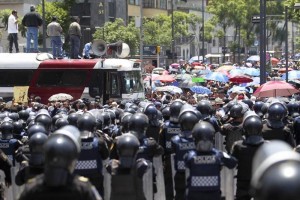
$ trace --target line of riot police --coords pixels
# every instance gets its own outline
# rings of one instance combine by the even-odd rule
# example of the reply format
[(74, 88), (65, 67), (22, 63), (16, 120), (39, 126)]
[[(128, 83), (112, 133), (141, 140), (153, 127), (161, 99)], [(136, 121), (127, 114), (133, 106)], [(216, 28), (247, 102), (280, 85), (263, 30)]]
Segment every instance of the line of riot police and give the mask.
[[(254, 195), (258, 200), (261, 191), (251, 192), (252, 165), (254, 156), (259, 148), (268, 140), (281, 140), (293, 147), (299, 144), (300, 130), (299, 104), (294, 101), (287, 104), (276, 99), (270, 99), (265, 102), (260, 101), (254, 102), (246, 100), (240, 101), (235, 100), (231, 101), (218, 110), (222, 115), (218, 115), (209, 101), (200, 101), (195, 107), (178, 99), (159, 108), (152, 102), (145, 101), (137, 102), (128, 102), (119, 107), (106, 105), (101, 108), (95, 108), (82, 112), (57, 112), (52, 117), (50, 111), (41, 106), (30, 111), (23, 109), (14, 112), (4, 111), (0, 113), (1, 122), (0, 127), (1, 134), (0, 145), (2, 152), (0, 156), (5, 176), (5, 183), (8, 187), (12, 183), (20, 186), (26, 183), (25, 189), (20, 195), (19, 199), (64, 199), (68, 198), (81, 199), (106, 199), (116, 200), (123, 199), (150, 200), (154, 199), (181, 200), (206, 199), (221, 199), (222, 195), (220, 172), (223, 166), (232, 169), (237, 166), (236, 200), (251, 199)], [(217, 134), (222, 134), (225, 139), (224, 145), (226, 152), (214, 147)], [(16, 174), (11, 174), (9, 168), (13, 168)]]

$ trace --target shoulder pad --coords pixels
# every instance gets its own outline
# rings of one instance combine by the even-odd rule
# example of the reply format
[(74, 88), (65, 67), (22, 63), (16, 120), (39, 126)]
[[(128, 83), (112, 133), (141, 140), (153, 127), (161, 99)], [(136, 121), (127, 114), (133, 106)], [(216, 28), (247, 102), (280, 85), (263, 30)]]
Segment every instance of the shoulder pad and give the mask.
[(180, 137), (177, 135), (176, 135), (172, 137), (171, 140), (172, 141), (176, 143), (180, 140)]
[(88, 182), (90, 180), (88, 178), (81, 176), (79, 176), (78, 179), (80, 182)]
[(34, 177), (35, 178), (28, 179), (27, 183), (30, 184), (32, 184), (36, 182), (36, 178)]

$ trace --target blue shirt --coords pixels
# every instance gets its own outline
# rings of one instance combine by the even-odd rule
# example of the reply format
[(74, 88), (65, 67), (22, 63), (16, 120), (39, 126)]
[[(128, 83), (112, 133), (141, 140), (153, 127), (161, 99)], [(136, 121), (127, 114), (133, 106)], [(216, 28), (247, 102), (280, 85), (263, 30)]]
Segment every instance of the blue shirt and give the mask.
[(83, 50), (83, 55), (87, 57), (90, 57), (90, 52), (92, 49), (92, 43), (90, 42), (88, 43), (86, 43)]

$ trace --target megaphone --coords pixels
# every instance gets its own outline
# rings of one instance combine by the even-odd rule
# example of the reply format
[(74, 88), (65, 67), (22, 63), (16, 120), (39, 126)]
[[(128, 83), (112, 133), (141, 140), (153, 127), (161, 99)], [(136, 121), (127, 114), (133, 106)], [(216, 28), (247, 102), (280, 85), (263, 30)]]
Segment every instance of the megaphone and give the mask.
[(118, 42), (110, 44), (107, 45), (109, 49), (110, 49), (116, 52), (117, 57), (122, 58), (124, 58), (128, 56), (130, 52), (130, 48), (129, 48), (128, 44), (124, 43), (120, 41), (118, 41)]
[(93, 51), (95, 55), (100, 56), (104, 55), (105, 54), (107, 50), (107, 46), (105, 42), (106, 41), (100, 40), (95, 40), (92, 44), (92, 51)]

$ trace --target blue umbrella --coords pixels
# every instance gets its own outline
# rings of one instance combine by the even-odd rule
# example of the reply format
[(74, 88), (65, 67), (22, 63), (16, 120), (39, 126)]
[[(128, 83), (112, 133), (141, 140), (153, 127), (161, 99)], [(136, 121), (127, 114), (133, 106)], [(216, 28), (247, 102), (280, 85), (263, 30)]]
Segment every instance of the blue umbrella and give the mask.
[(228, 77), (225, 75), (219, 72), (213, 72), (211, 73), (206, 75), (205, 79), (210, 80), (212, 80), (222, 82), (228, 82)]
[(252, 78), (253, 80), (253, 81), (249, 83), (245, 83), (245, 86), (251, 86), (256, 85), (260, 85), (260, 77), (256, 77)]
[(203, 86), (194, 86), (190, 88), (191, 91), (197, 94), (211, 94), (212, 93), (211, 90)]
[[(293, 71), (289, 71), (288, 74), (288, 79), (291, 80), (300, 79), (300, 71), (294, 70)], [(286, 74), (284, 73), (281, 78), (281, 79), (285, 80), (286, 78)]]
[(258, 69), (252, 68), (248, 68), (244, 70), (244, 74), (246, 74), (252, 76), (260, 76), (260, 71)]
[(258, 55), (252, 55), (254, 56), (249, 56), (251, 57), (247, 58), (247, 61), (251, 62), (252, 61), (260, 61), (260, 56)]
[(238, 68), (234, 68), (236, 69), (229, 70), (231, 71), (229, 72), (231, 76), (240, 75), (240, 74), (244, 74), (243, 70)]

